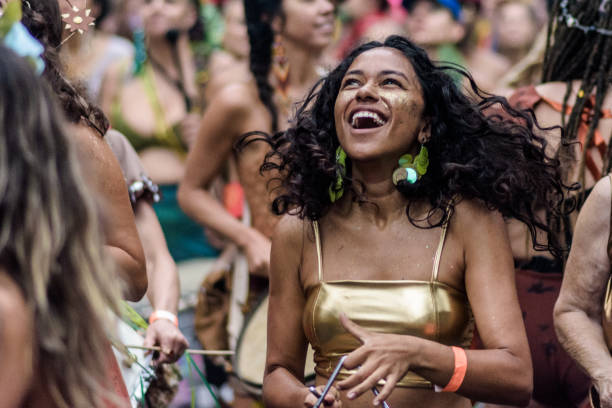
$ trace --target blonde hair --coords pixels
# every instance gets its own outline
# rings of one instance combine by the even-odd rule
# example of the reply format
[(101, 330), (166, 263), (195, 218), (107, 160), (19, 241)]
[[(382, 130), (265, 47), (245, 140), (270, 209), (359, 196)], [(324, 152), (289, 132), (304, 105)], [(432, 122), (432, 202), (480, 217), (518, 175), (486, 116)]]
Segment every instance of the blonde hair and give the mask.
[(101, 232), (96, 208), (78, 165), (73, 147), (66, 136), (62, 117), (47, 87), (22, 58), (0, 45), (0, 168), (0, 263), (20, 288), (34, 319), (34, 369), (44, 388), (57, 407), (97, 407), (109, 402), (105, 373), (110, 351), (106, 335), (110, 308), (115, 310), (119, 293), (111, 276), (115, 272), (103, 255)]

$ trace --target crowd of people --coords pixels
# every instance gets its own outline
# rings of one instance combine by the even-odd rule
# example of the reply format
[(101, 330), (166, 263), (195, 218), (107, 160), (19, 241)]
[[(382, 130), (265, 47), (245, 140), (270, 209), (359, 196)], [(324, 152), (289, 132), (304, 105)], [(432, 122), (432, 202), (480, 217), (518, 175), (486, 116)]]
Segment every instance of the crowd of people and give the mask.
[[(176, 377), (195, 366), (217, 407), (558, 407), (612, 407), (612, 23), (611, 0), (0, 0), (0, 353), (6, 360), (0, 375), (0, 407), (209, 407), (191, 395), (191, 401), (178, 401)], [(181, 278), (189, 269), (203, 277), (195, 303), (181, 302)], [(146, 297), (151, 307), (144, 319), (129, 305)]]

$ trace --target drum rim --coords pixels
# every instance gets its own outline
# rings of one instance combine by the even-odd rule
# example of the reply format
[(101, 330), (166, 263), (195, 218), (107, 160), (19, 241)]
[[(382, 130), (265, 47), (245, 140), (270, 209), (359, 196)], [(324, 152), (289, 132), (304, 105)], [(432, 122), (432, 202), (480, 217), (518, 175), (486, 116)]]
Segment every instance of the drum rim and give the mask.
[(247, 322), (251, 322), (250, 321), (258, 309), (268, 296), (270, 291), (266, 288), (259, 296), (251, 310), (244, 317), (244, 323), (240, 331), (240, 333), (236, 341), (235, 353), (232, 358), (232, 366), (234, 367), (233, 374), (238, 379), (246, 384), (259, 389), (262, 389), (263, 385), (263, 377), (261, 384), (255, 383), (252, 382), (243, 378), (239, 371), (238, 360), (240, 356), (240, 348), (239, 346), (242, 342), (247, 326)]
[[(237, 363), (240, 356), (240, 350), (238, 346), (242, 343), (242, 340), (248, 324), (244, 324), (237, 339), (235, 352), (232, 358), (232, 366), (234, 367), (232, 375), (247, 385), (257, 389), (261, 391), (263, 387), (263, 377), (261, 383), (255, 383), (249, 380), (243, 378), (239, 372), (239, 367)], [(244, 320), (245, 322), (249, 322), (262, 303), (269, 297), (269, 289), (265, 289), (259, 296), (252, 309), (245, 315)], [(313, 381), (316, 377), (316, 372), (314, 373), (303, 377), (305, 382)]]

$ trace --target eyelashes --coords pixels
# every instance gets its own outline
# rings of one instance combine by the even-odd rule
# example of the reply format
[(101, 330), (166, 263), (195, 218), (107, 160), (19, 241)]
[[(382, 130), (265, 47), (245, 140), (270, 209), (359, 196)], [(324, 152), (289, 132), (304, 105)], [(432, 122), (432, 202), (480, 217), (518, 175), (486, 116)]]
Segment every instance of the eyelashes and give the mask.
[[(386, 87), (397, 87), (402, 89), (406, 89), (400, 81), (392, 78), (385, 78), (379, 82), (379, 86)], [(349, 78), (344, 81), (341, 86), (341, 89), (346, 89), (344, 88), (355, 86), (353, 87), (358, 87), (362, 85), (362, 81), (355, 78)]]

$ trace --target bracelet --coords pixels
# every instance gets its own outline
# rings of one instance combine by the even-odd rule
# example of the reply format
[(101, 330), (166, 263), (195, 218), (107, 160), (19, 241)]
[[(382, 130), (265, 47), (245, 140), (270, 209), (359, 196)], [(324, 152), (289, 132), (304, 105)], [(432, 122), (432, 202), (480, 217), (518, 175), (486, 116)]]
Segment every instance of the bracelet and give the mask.
[(453, 374), (447, 385), (443, 388), (438, 387), (440, 386), (435, 386), (435, 392), (456, 392), (461, 386), (464, 380), (467, 369), (467, 356), (464, 349), (459, 347), (451, 346), (454, 354), (454, 359), (455, 365)]
[(160, 319), (164, 319), (169, 320), (177, 327), (178, 327), (178, 320), (177, 316), (173, 313), (165, 310), (156, 310), (150, 315), (149, 320), (149, 324), (153, 324), (156, 320)]

